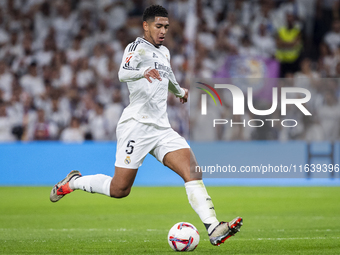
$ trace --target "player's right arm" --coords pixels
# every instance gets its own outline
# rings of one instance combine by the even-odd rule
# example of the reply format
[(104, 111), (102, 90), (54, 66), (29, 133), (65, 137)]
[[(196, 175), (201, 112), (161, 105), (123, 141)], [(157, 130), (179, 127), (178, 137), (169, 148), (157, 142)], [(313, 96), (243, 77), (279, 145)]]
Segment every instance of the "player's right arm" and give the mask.
[(118, 74), (119, 80), (122, 82), (127, 82), (139, 80), (139, 79), (144, 78), (144, 74), (146, 70), (150, 68), (149, 66), (141, 67), (142, 60), (139, 52), (138, 51), (137, 46), (135, 50), (134, 47), (133, 42), (126, 47), (120, 67)]
[(142, 66), (142, 60), (140, 54), (138, 50), (138, 45), (136, 46), (134, 50), (133, 43), (130, 43), (126, 48), (124, 52), (123, 58), (118, 74), (119, 80), (122, 82), (136, 81), (142, 78), (146, 78), (151, 84), (152, 80), (150, 78), (161, 80), (161, 78), (158, 71), (150, 66)]

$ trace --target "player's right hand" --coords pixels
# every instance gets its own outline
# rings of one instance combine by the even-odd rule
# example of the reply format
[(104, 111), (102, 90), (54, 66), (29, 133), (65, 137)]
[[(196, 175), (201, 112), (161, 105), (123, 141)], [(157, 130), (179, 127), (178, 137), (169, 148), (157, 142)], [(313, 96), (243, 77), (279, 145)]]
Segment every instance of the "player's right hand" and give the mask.
[(149, 78), (159, 79), (158, 80), (162, 81), (162, 80), (159, 73), (156, 69), (149, 69), (151, 68), (147, 69), (144, 73), (144, 76), (151, 84), (152, 82), (153, 81)]

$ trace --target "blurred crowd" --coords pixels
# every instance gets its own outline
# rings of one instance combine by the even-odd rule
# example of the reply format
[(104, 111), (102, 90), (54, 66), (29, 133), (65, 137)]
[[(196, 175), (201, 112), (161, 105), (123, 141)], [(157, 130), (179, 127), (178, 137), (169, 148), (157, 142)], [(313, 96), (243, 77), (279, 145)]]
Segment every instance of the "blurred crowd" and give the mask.
[[(117, 75), (125, 47), (138, 36), (142, 36), (141, 16), (145, 8), (151, 4), (160, 4), (168, 10), (171, 26), (165, 42), (171, 53), (171, 63), (177, 79), (182, 87), (189, 86), (187, 77), (212, 78), (227, 57), (232, 55), (274, 58), (280, 63), (280, 77), (289, 79), (294, 83), (300, 78), (306, 81), (302, 86), (319, 95), (318, 111), (320, 114), (311, 120), (302, 120), (306, 127), (316, 126), (315, 131), (323, 139), (338, 139), (340, 118), (339, 103), (339, 91), (337, 82), (321, 83), (320, 78), (337, 78), (340, 74), (340, 0), (200, 0), (196, 0), (196, 34), (190, 31), (195, 17), (188, 15), (192, 10), (191, 0), (140, 1), (136, 0), (0, 0), (0, 141), (29, 140), (60, 140), (68, 142), (90, 140), (102, 141), (116, 139), (115, 131), (118, 120), (123, 110), (129, 103), (127, 84), (119, 82)], [(227, 130), (220, 131), (220, 138), (228, 140), (273, 139), (306, 139), (302, 133), (285, 131), (280, 133), (263, 131), (255, 132), (245, 129), (234, 134)], [(189, 138), (189, 107), (180, 105), (178, 99), (169, 94), (168, 114), (172, 127), (183, 136)], [(329, 123), (324, 128), (323, 123)], [(190, 63), (194, 63), (193, 69)]]

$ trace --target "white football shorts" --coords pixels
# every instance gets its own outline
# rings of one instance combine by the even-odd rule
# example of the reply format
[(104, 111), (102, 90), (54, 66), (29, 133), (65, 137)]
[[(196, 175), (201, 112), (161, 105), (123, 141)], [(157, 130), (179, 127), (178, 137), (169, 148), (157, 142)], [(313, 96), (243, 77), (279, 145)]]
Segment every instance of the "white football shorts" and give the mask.
[(117, 136), (117, 146), (115, 166), (125, 168), (136, 169), (141, 166), (145, 157), (149, 153), (162, 163), (165, 155), (169, 152), (185, 148), (190, 148), (186, 140), (171, 128), (158, 127), (158, 125), (142, 123), (130, 118), (128, 121), (118, 124), (116, 132)]

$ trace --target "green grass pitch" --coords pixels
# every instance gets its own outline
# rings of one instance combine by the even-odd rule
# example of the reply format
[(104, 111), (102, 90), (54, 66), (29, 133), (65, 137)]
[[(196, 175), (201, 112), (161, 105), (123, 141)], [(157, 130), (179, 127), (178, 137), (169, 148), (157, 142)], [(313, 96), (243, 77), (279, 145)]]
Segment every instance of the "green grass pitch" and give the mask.
[(208, 191), (213, 200), (219, 220), (230, 220), (237, 216), (244, 217), (244, 224), (240, 232), (218, 248), (210, 244), (203, 225), (188, 203), (184, 187), (134, 187), (129, 197), (122, 199), (111, 199), (104, 196), (78, 191), (71, 194), (54, 204), (49, 201), (50, 187), (0, 187), (0, 254), (165, 254), (174, 254), (167, 242), (167, 234), (172, 225), (180, 221), (186, 221), (195, 225), (200, 233), (201, 240), (194, 254), (340, 254), (340, 187), (208, 187)]

